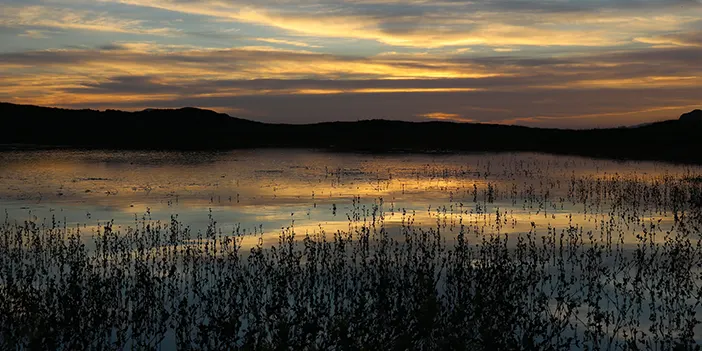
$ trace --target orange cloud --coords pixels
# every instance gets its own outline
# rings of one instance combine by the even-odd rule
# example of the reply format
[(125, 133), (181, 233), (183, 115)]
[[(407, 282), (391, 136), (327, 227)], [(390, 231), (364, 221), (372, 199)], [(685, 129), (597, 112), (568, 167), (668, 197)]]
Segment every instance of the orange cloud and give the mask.
[(452, 113), (434, 112), (430, 113), (425, 113), (418, 116), (423, 117), (433, 120), (450, 121), (454, 122), (471, 123), (476, 123), (480, 122), (474, 119), (462, 117), (461, 115)]

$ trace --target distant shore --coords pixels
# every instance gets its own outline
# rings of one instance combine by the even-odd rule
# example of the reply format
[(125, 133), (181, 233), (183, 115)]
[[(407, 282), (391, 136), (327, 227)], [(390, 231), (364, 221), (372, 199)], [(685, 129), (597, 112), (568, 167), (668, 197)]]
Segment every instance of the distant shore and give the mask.
[(303, 125), (285, 124), (269, 124), (232, 117), (212, 111), (193, 108), (131, 112), (118, 111), (74, 110), (0, 103), (0, 127), (5, 132), (0, 135), (0, 150), (16, 150), (58, 148), (138, 150), (222, 150), (249, 148), (295, 148), (350, 152), (391, 153), (400, 152), (439, 153), (492, 152), (534, 152), (616, 159), (649, 160), (702, 164), (702, 121), (676, 119), (632, 127), (582, 130), (555, 129), (473, 123), (435, 122), (409, 122), (382, 120), (366, 120), (355, 122), (330, 122)]

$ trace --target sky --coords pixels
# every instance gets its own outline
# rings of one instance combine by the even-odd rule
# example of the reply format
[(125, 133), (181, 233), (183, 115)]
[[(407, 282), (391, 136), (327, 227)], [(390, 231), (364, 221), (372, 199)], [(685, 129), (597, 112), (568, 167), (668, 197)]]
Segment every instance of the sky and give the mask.
[(0, 101), (70, 108), (139, 110), (147, 108), (199, 107), (263, 122), (306, 123), (340, 120), (383, 119), (417, 121), (433, 120), (514, 124), (539, 127), (591, 128), (633, 125), (674, 118), (702, 105), (702, 0), (436, 0), (0, 0)]

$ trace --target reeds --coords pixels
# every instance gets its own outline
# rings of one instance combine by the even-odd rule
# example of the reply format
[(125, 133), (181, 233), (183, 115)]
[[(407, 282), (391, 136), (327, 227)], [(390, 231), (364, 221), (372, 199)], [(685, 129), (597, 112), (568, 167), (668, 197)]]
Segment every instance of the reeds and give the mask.
[[(0, 349), (88, 349), (95, 350), (172, 348), (206, 350), (251, 349), (326, 349), (345, 350), (420, 349), (501, 350), (640, 349), (645, 350), (698, 349), (702, 331), (697, 315), (702, 311), (702, 211), (701, 184), (670, 177), (643, 180), (612, 177), (572, 177), (565, 198), (551, 198), (549, 190), (557, 184), (501, 188), (493, 184), (466, 190), (479, 210), (455, 206), (456, 234), (452, 236), (441, 221), (431, 227), (415, 225), (412, 214), (405, 214), (399, 224), (386, 223), (382, 203), (364, 209), (354, 197), (348, 230), (297, 235), (294, 225), (281, 230), (277, 244), (267, 247), (262, 239), (250, 248), (243, 249), (244, 233), (222, 233), (212, 217), (206, 230), (194, 232), (175, 217), (168, 224), (144, 219), (121, 231), (108, 222), (90, 237), (54, 221), (47, 223), (6, 221), (0, 227)], [(506, 215), (496, 209), (493, 225), (467, 219), (488, 214), (489, 203), (506, 201), (542, 211), (565, 201), (582, 205), (584, 213), (603, 213), (592, 230), (572, 221), (563, 228), (531, 226), (528, 232), (505, 234)], [(673, 218), (670, 228), (662, 226), (656, 216)]]

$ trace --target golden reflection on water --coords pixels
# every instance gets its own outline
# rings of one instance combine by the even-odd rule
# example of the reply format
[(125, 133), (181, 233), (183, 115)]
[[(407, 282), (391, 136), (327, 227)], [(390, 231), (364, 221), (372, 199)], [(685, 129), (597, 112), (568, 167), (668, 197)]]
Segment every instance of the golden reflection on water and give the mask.
[[(368, 220), (374, 208), (382, 214), (385, 227), (395, 230), (411, 219), (416, 227), (438, 228), (448, 237), (456, 235), (461, 228), (476, 235), (518, 233), (575, 227), (596, 232), (609, 220), (608, 203), (600, 203), (594, 211), (583, 204), (565, 200), (574, 181), (597, 182), (622, 181), (650, 183), (700, 174), (699, 168), (655, 163), (621, 162), (529, 154), (439, 155), (382, 155), (338, 154), (300, 150), (245, 150), (219, 153), (68, 151), (0, 152), (0, 209), (5, 209), (9, 220), (57, 218), (70, 226), (80, 226), (82, 233), (90, 233), (111, 220), (119, 227), (134, 226), (139, 219), (152, 219), (167, 222), (173, 215), (197, 231), (206, 228), (210, 214), (225, 233), (238, 228), (257, 234), (246, 238), (247, 246), (261, 238), (266, 242), (274, 242), (283, 229), (293, 226), (297, 234), (348, 231)], [(669, 214), (661, 214), (658, 218), (664, 226), (673, 223)], [(634, 228), (630, 234), (632, 239), (638, 231)]]

